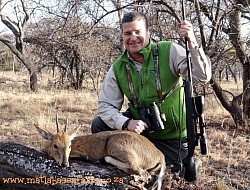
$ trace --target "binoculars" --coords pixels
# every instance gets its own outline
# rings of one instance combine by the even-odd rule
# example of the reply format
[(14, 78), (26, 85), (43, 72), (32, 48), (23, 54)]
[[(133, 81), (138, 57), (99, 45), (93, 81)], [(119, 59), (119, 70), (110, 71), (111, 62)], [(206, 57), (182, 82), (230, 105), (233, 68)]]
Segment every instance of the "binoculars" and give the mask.
[(140, 116), (142, 120), (143, 121), (147, 124), (148, 128), (148, 132), (151, 132), (164, 129), (164, 126), (163, 121), (167, 120), (165, 118), (165, 116), (163, 112), (162, 114), (159, 108), (155, 102), (152, 102), (149, 107), (150, 108), (146, 108), (145, 106), (140, 107), (139, 110)]

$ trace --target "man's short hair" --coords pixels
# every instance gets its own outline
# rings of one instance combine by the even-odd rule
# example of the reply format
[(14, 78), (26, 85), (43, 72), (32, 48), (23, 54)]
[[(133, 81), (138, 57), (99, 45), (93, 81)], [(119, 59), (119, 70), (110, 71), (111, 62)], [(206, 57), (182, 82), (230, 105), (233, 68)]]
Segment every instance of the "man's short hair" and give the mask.
[(148, 29), (148, 21), (145, 15), (136, 11), (132, 12), (131, 12), (124, 14), (124, 15), (122, 19), (121, 24), (122, 25), (123, 23), (132, 22), (136, 20), (143, 20), (145, 23), (146, 29)]

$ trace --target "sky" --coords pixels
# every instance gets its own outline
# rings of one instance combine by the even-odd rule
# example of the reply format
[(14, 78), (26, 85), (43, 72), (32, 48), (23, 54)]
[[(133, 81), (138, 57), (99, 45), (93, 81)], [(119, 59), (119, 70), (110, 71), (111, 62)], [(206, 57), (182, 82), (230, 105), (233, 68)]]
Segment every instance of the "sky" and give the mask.
[[(250, 26), (249, 20), (248, 23), (243, 25), (242, 30), (242, 35), (249, 38)], [(13, 12), (13, 8), (12, 5), (7, 6), (9, 7), (4, 7), (3, 11), (5, 11), (2, 13), (6, 14), (10, 14), (9, 13)], [(0, 34), (4, 32), (5, 31), (9, 31), (7, 27), (0, 21)], [(15, 19), (14, 13), (13, 16), (9, 15), (7, 16), (13, 17), (11, 18)], [(7, 1), (8, 0), (3, 0), (3, 3)], [(247, 23), (243, 21), (242, 23)]]
[(0, 32), (2, 33), (3, 30), (7, 28), (5, 26), (0, 20)]

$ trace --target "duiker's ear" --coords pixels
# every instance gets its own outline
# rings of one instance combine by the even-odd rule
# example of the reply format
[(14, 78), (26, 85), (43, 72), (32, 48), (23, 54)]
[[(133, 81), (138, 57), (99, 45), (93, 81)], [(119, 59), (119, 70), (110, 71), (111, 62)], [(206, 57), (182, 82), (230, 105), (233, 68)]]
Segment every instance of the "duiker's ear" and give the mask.
[(49, 140), (50, 142), (51, 138), (52, 140), (53, 134), (42, 129), (35, 124), (35, 126), (40, 135), (45, 139)]
[(78, 127), (74, 129), (74, 130), (69, 133), (70, 138), (72, 141), (75, 137), (78, 131), (81, 126)]

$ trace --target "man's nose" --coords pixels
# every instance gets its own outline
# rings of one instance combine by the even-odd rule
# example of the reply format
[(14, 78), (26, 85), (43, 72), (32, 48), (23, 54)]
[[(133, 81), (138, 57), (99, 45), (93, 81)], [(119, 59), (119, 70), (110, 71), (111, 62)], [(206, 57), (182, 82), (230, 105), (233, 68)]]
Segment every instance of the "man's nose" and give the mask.
[(137, 39), (137, 35), (134, 33), (132, 33), (130, 39), (132, 40), (136, 40)]

